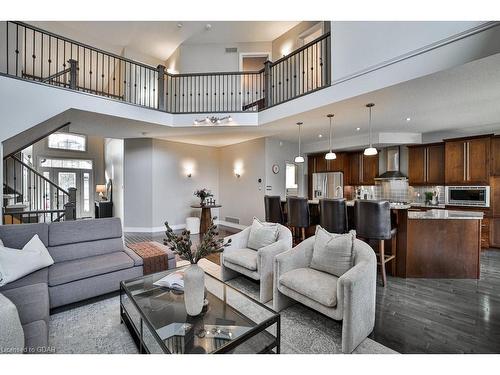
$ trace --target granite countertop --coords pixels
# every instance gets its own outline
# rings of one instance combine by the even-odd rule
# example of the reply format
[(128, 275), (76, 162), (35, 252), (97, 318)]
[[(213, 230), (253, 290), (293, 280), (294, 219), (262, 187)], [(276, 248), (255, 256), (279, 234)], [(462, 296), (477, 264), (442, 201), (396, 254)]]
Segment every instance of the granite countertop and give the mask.
[(426, 211), (408, 211), (408, 219), (431, 219), (457, 219), (464, 220), (466, 219), (479, 220), (483, 219), (484, 214), (482, 212), (464, 211), (459, 211), (440, 209), (434, 209)]

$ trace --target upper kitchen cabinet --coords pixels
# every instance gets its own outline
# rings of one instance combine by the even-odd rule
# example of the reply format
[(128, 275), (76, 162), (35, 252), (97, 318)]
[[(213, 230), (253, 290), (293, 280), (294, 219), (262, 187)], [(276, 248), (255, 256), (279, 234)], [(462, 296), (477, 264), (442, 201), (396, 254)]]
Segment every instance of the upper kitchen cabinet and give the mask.
[(409, 146), (409, 161), (408, 176), (410, 185), (443, 185), (445, 177), (444, 169), (445, 163), (445, 147), (443, 143), (439, 143), (437, 144), (433, 144), (413, 146)]
[(490, 167), (490, 136), (485, 136), (481, 137), (467, 138), (449, 140), (445, 140), (445, 181), (447, 185), (459, 184), (476, 184), (481, 185), (489, 183)]
[(494, 176), (500, 176), (500, 136), (496, 136), (491, 138), (491, 175)]
[(361, 152), (358, 152), (349, 154), (349, 185), (373, 185), (375, 182), (375, 177), (377, 177), (379, 169), (379, 159), (378, 155), (370, 156), (366, 156)]

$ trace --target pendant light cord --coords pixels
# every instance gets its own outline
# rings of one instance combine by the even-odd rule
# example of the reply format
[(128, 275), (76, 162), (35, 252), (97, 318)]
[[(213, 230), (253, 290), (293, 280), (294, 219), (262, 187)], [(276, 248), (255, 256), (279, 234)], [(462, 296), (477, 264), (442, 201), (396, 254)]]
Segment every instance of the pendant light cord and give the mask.
[(298, 124), (299, 128), (299, 140), (298, 151), (298, 155), (301, 156), (301, 124)]
[(372, 114), (372, 108), (370, 105), (369, 110), (369, 146), (372, 147)]
[(331, 154), (332, 152), (332, 117), (329, 118), (330, 122), (329, 139), (329, 150)]

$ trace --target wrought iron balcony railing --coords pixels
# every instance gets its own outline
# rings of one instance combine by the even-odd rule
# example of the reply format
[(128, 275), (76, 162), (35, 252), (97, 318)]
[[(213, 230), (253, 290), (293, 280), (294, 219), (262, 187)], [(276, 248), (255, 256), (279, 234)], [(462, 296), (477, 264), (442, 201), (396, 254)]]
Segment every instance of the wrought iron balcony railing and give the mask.
[(136, 61), (86, 45), (21, 22), (7, 21), (5, 25), (5, 37), (0, 40), (0, 49), (6, 58), (0, 58), (0, 73), (6, 75), (97, 95), (137, 105), (172, 113), (256, 112), (329, 86), (330, 82), (330, 33), (325, 34), (288, 55), (274, 62), (267, 61), (262, 70), (253, 72), (234, 72), (179, 74), (169, 74), (164, 66), (152, 67)]

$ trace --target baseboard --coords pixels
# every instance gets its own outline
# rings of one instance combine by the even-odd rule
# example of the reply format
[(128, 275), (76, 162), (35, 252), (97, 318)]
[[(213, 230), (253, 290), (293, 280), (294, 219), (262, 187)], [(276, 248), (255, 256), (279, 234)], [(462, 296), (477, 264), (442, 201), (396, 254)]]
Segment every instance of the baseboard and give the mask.
[(217, 220), (214, 222), (218, 225), (220, 225), (228, 227), (242, 230), (248, 227), (248, 226), (240, 224), (230, 222), (222, 220)]
[[(159, 227), (124, 227), (123, 230), (124, 232), (133, 233), (152, 233), (165, 232), (166, 228), (165, 226), (161, 226)], [(172, 230), (178, 230), (183, 229), (187, 226), (184, 224), (179, 224), (175, 225), (171, 225)]]

